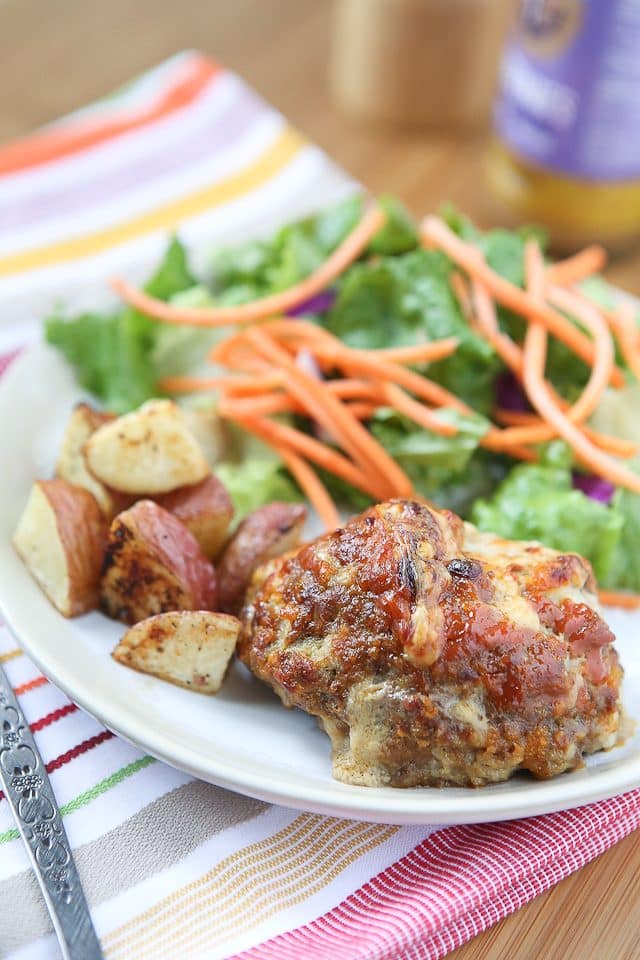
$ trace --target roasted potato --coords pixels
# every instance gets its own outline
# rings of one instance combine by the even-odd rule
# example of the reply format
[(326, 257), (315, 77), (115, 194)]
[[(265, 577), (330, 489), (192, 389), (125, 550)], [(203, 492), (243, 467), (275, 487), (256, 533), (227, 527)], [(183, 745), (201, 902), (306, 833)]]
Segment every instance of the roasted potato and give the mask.
[(240, 623), (235, 617), (206, 611), (183, 611), (163, 613), (143, 620), (128, 630), (111, 654), (116, 661), (139, 671), (205, 694), (214, 694), (219, 690), (236, 645)]
[(84, 445), (84, 454), (87, 466), (92, 475), (105, 485), (124, 493), (143, 496), (165, 493), (183, 486), (198, 483), (211, 473), (208, 464), (179, 407), (170, 400), (151, 400), (136, 410), (102, 426), (91, 435)]
[(205, 407), (181, 407), (188, 427), (198, 444), (211, 469), (219, 462), (227, 457), (229, 448), (228, 425), (221, 420), (215, 408), (209, 406)]
[(98, 604), (100, 574), (107, 533), (107, 524), (94, 496), (81, 486), (72, 485), (62, 478), (34, 482), (25, 510), (21, 517), (13, 539), (14, 546), (32, 575), (48, 598), (65, 617), (73, 617), (95, 608)]
[(214, 568), (202, 553), (194, 536), (176, 517), (150, 500), (140, 500), (134, 506), (118, 515), (111, 524), (101, 579), (100, 600), (102, 609), (110, 616), (131, 624), (165, 611), (190, 610), (211, 610), (216, 608), (216, 578)]
[(231, 499), (223, 483), (212, 474), (199, 483), (186, 487), (182, 487), (174, 491), (154, 498), (155, 502), (178, 518), (192, 533), (198, 542), (203, 553), (210, 559), (215, 559), (224, 545), (233, 515), (233, 507)]
[(218, 587), (219, 607), (227, 613), (237, 614), (242, 606), (245, 592), (253, 571), (261, 564), (292, 549), (299, 544), (307, 513), (303, 505), (278, 502), (272, 502), (256, 510), (244, 519), (229, 542), (222, 556), (218, 569)]
[(80, 403), (74, 409), (66, 427), (56, 468), (56, 476), (88, 490), (95, 498), (105, 516), (109, 520), (118, 512), (128, 505), (128, 498), (111, 490), (92, 475), (86, 465), (83, 448), (90, 436), (100, 427), (114, 419), (113, 415), (97, 411), (85, 403)]

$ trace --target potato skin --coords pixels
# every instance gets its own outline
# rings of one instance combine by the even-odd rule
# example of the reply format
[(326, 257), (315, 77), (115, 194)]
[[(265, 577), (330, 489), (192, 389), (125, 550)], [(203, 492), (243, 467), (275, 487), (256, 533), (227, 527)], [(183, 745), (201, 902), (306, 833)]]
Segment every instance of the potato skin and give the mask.
[(117, 513), (130, 505), (131, 498), (112, 490), (93, 476), (87, 467), (84, 455), (84, 445), (96, 430), (115, 419), (114, 414), (98, 411), (85, 402), (76, 405), (67, 424), (56, 466), (56, 476), (87, 490), (95, 497), (105, 517), (109, 520)]
[(216, 575), (213, 567), (202, 553), (197, 542), (189, 530), (174, 516), (150, 500), (140, 500), (134, 506), (118, 515), (111, 525), (108, 544), (102, 569), (101, 590), (101, 608), (111, 617), (132, 624), (149, 616), (166, 611), (203, 609), (211, 610), (216, 608)]
[(113, 651), (112, 656), (118, 662), (131, 668), (203, 694), (214, 694), (219, 690), (225, 675), (236, 645), (240, 624), (236, 617), (205, 611), (180, 611), (160, 614), (143, 620), (130, 628)]
[(152, 498), (158, 505), (172, 513), (176, 517), (192, 532), (198, 542), (203, 553), (212, 560), (218, 556), (224, 546), (234, 511), (230, 496), (223, 483), (215, 475), (211, 474), (198, 484), (182, 487), (169, 493)]
[(285, 553), (299, 545), (307, 511), (303, 505), (278, 502), (272, 502), (252, 512), (241, 523), (225, 549), (218, 568), (219, 598), (220, 609), (228, 613), (237, 614), (241, 608), (248, 583), (255, 569), (268, 560)]
[(107, 533), (106, 522), (94, 496), (82, 487), (71, 484), (60, 478), (50, 480), (41, 480), (34, 483), (29, 501), (16, 530), (14, 545), (32, 575), (50, 600), (65, 617), (75, 617), (98, 607), (100, 574)]

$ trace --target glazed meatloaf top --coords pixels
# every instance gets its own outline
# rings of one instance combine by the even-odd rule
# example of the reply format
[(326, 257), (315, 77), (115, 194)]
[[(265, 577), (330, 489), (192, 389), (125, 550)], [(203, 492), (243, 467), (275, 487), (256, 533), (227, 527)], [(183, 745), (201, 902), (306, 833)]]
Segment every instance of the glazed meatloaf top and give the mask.
[(274, 688), (286, 705), (299, 707), (316, 716), (332, 740), (334, 777), (362, 785), (478, 785), (503, 780), (522, 769), (544, 779), (580, 765), (584, 754), (614, 745), (619, 724), (620, 668), (612, 634), (599, 613), (591, 566), (577, 555), (565, 555), (533, 543), (516, 543), (482, 533), (447, 511), (438, 511), (416, 501), (396, 500), (374, 506), (348, 524), (257, 570), (243, 611), (239, 653), (251, 670)]

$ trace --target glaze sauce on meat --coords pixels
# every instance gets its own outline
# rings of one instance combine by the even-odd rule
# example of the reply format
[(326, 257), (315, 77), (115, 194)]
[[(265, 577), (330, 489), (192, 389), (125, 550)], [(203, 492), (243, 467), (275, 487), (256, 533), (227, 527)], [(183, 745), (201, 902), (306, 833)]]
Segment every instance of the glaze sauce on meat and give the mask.
[(613, 745), (619, 723), (619, 688), (622, 675), (611, 633), (597, 612), (592, 571), (586, 561), (532, 544), (519, 544), (482, 534), (447, 511), (439, 511), (413, 501), (393, 501), (377, 505), (339, 529), (256, 571), (242, 615), (239, 654), (253, 672), (273, 687), (288, 706), (298, 706), (317, 717), (332, 740), (334, 776), (352, 783), (397, 786), (459, 784), (479, 785), (507, 778), (520, 768), (546, 778), (581, 764), (584, 754)]

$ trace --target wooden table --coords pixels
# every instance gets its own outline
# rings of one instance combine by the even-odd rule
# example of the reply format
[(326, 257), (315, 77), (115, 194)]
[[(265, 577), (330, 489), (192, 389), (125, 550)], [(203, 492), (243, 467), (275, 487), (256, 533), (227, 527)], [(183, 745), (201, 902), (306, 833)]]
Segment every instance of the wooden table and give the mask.
[[(177, 50), (197, 46), (237, 71), (343, 166), (373, 190), (391, 192), (403, 198), (415, 212), (433, 210), (446, 200), (452, 201), (483, 225), (489, 223), (484, 201), (482, 170), (482, 137), (455, 138), (421, 130), (374, 129), (339, 115), (325, 89), (330, 7), (326, 0), (179, 0), (15, 0), (0, 0), (0, 142), (21, 134), (108, 91)], [(456, 952), (456, 960), (561, 960), (640, 960), (640, 848), (637, 835), (630, 837), (543, 896)], [(612, 265), (607, 276), (636, 294), (640, 294), (640, 251)]]

